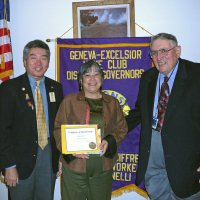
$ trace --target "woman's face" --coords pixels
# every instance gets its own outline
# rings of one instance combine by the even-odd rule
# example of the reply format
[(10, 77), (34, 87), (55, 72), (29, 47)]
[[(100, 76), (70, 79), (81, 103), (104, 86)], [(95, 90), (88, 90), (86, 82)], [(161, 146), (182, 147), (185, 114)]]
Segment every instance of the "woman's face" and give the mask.
[(87, 97), (89, 97), (93, 95), (98, 95), (100, 91), (100, 88), (102, 84), (102, 78), (100, 73), (96, 71), (95, 67), (93, 66), (92, 66), (89, 71), (82, 76), (82, 86), (84, 90), (86, 98)]

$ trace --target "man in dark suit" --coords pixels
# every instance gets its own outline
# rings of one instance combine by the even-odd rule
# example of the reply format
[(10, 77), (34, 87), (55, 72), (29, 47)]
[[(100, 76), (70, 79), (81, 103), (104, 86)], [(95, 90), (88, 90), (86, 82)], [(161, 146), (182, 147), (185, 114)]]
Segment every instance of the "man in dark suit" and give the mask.
[[(3, 82), (0, 86), (0, 129), (1, 145), (1, 164), (5, 172), (5, 183), (7, 184), (12, 200), (48, 200), (53, 199), (53, 195), (55, 183), (56, 175), (58, 171), (58, 165), (59, 153), (56, 148), (53, 135), (54, 125), (54, 120), (60, 103), (63, 97), (63, 94), (61, 84), (51, 79), (44, 76), (49, 66), (50, 52), (48, 45), (40, 40), (35, 40), (30, 42), (24, 47), (23, 56), (23, 60), (26, 71), (26, 73), (16, 78)], [(36, 81), (40, 82), (39, 88), (41, 96), (43, 116), (45, 127), (45, 135), (43, 139), (43, 146), (39, 145), (38, 126), (37, 110), (35, 93), (36, 85)]]
[[(137, 124), (141, 123), (141, 129), (139, 153), (139, 160), (136, 180), (136, 184), (140, 184), (144, 180), (147, 192), (152, 200), (175, 200), (173, 199), (195, 200), (200, 199), (200, 110), (200, 64), (191, 62), (180, 58), (181, 48), (178, 44), (176, 37), (170, 34), (165, 33), (161, 33), (153, 36), (150, 45), (150, 55), (155, 65), (155, 67), (147, 71), (142, 75), (137, 102), (134, 109), (130, 111), (126, 119), (130, 130), (134, 128)], [(159, 106), (161, 105), (159, 96), (160, 96), (164, 79), (166, 79), (165, 86), (168, 87), (164, 94), (167, 98), (160, 100), (165, 102), (162, 111), (165, 110), (160, 118), (159, 112), (161, 113)]]

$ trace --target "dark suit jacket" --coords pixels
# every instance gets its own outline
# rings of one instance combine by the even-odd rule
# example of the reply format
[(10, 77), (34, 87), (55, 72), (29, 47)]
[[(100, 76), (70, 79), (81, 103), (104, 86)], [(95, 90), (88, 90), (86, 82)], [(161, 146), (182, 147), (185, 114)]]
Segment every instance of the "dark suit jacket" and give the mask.
[[(6, 168), (10, 166), (16, 165), (19, 174), (19, 178), (22, 179), (28, 178), (34, 168), (37, 157), (38, 142), (36, 116), (35, 106), (33, 97), (27, 74), (26, 73), (18, 77), (2, 83), (0, 86), (0, 121), (1, 153), (2, 157), (1, 162), (2, 167)], [(49, 123), (50, 137), (52, 148), (52, 155), (53, 171), (56, 172), (57, 170), (59, 153), (56, 148), (55, 141), (53, 136), (54, 124), (54, 120), (60, 103), (63, 97), (62, 89), (61, 84), (49, 78), (45, 77), (45, 84), (47, 96), (49, 117)], [(49, 92), (54, 92), (56, 100), (55, 102), (50, 102)], [(27, 96), (30, 97), (28, 100)]]
[[(198, 183), (200, 175), (196, 170), (200, 165), (200, 64), (191, 62), (186, 60), (180, 59), (178, 69), (170, 97), (161, 134), (162, 141), (167, 172), (170, 184), (175, 194), (180, 197), (184, 198), (200, 191), (200, 184)], [(139, 160), (137, 172), (136, 184), (140, 184), (144, 180), (144, 176), (146, 171), (149, 157), (152, 132), (152, 124), (153, 108), (156, 85), (158, 75), (158, 71), (156, 68), (152, 68), (143, 74), (141, 79), (138, 97), (134, 110), (130, 111), (129, 115), (126, 119), (130, 130), (132, 129), (141, 122), (141, 131), (139, 153)]]

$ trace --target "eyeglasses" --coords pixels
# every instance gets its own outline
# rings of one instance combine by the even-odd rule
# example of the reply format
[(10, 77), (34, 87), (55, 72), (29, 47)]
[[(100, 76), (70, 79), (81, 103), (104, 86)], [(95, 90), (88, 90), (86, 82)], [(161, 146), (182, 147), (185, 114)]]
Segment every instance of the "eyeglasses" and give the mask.
[(161, 56), (167, 56), (169, 51), (170, 51), (177, 47), (178, 46), (175, 46), (170, 49), (160, 49), (156, 51), (150, 51), (150, 56), (153, 57), (157, 57), (159, 53)]

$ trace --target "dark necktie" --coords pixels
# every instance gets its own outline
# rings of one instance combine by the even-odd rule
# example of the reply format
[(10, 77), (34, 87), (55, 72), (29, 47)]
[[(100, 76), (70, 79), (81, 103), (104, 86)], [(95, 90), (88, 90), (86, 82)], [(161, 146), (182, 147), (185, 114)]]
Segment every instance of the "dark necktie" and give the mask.
[(162, 128), (164, 120), (165, 114), (166, 111), (169, 98), (169, 86), (167, 82), (168, 82), (168, 77), (166, 77), (168, 76), (164, 77), (164, 82), (163, 82), (161, 87), (160, 94), (158, 102), (158, 114), (157, 118), (158, 116), (157, 131), (159, 131), (160, 132)]

